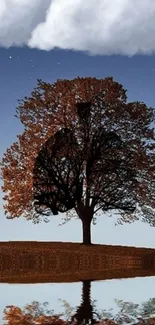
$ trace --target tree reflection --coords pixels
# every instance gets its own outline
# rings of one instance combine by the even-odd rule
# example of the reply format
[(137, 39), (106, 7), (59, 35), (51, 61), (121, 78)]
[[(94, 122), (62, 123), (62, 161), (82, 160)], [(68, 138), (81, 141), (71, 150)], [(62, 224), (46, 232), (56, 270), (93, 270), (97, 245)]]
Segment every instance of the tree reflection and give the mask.
[(27, 305), (22, 309), (16, 306), (11, 305), (6, 307), (3, 312), (3, 320), (6, 322), (2, 325), (46, 325), (87, 325), (123, 325), (127, 324), (138, 325), (155, 324), (155, 298), (151, 298), (146, 302), (142, 303), (141, 305), (130, 302), (126, 302), (121, 300), (115, 299), (116, 304), (119, 309), (118, 313), (114, 315), (111, 310), (109, 311), (104, 310), (96, 311), (95, 307), (94, 302), (91, 301), (91, 281), (86, 280), (82, 282), (82, 297), (81, 304), (75, 310), (64, 299), (63, 302), (65, 311), (64, 313), (54, 314), (54, 310), (45, 309), (49, 303), (45, 302), (42, 308), (40, 302), (34, 301), (29, 305)]
[[(3, 312), (4, 315), (3, 318), (6, 322), (2, 324), (7, 325), (46, 325), (65, 325), (68, 323), (67, 322), (60, 318), (63, 314), (54, 314), (54, 311), (43, 308), (39, 302), (33, 300), (32, 304), (28, 305), (27, 305), (22, 309), (14, 305), (8, 306), (7, 305)], [(43, 305), (44, 307), (49, 304), (46, 301)]]
[(71, 321), (70, 324), (74, 323), (74, 321), (77, 325), (86, 324), (96, 324), (96, 320), (97, 321), (94, 317), (94, 316), (96, 313), (93, 308), (93, 306), (91, 302), (90, 292), (91, 290), (91, 281), (87, 280), (85, 280), (84, 282), (83, 280), (82, 291), (82, 301), (79, 307), (77, 307), (77, 310), (75, 314), (71, 317)]

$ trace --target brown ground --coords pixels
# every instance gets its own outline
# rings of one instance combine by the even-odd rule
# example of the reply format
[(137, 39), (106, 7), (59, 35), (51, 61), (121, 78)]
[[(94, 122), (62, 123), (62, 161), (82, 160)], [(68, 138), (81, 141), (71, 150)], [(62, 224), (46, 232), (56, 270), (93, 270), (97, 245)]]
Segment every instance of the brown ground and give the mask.
[(28, 250), (30, 249), (34, 250), (35, 249), (45, 248), (46, 249), (56, 249), (67, 250), (65, 249), (72, 251), (88, 251), (92, 250), (98, 253), (99, 251), (102, 252), (107, 252), (111, 253), (120, 251), (120, 253), (123, 252), (132, 252), (137, 253), (141, 251), (142, 252), (155, 252), (155, 249), (151, 248), (147, 248), (131, 246), (112, 245), (92, 244), (89, 246), (85, 245), (81, 243), (65, 242), (58, 242), (60, 241), (55, 242), (51, 241), (51, 242), (31, 241), (8, 241), (6, 242), (0, 242), (0, 249), (4, 247), (13, 248), (23, 248)]
[(0, 282), (19, 283), (55, 282), (69, 282), (87, 279), (99, 280), (115, 278), (155, 275), (155, 249), (141, 248), (122, 246), (116, 246), (92, 244), (91, 246), (87, 246), (80, 243), (62, 242), (48, 242), (26, 241), (13, 241), (11, 242), (0, 242)]

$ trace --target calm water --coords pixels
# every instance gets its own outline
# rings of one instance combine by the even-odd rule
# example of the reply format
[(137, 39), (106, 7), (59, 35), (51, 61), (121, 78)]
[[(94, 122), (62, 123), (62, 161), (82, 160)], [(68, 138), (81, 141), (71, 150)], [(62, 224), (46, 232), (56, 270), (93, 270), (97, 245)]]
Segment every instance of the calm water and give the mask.
[[(123, 279), (116, 279), (100, 281), (87, 281), (72, 283), (58, 283), (22, 284), (14, 284), (0, 283), (0, 314), (1, 324), (10, 324), (2, 320), (4, 308), (8, 305), (13, 305), (22, 309), (28, 304), (32, 304), (33, 301), (37, 301), (43, 309), (45, 314), (47, 309), (53, 311), (48, 315), (62, 313), (65, 315), (59, 317), (68, 321), (75, 316), (76, 320), (78, 319), (81, 325), (83, 321), (86, 321), (82, 324), (95, 324), (95, 321), (106, 318), (115, 319), (116, 324), (127, 324), (136, 324), (137, 317), (153, 317), (155, 312), (155, 276), (151, 276), (147, 277), (139, 277)], [(47, 306), (43, 306), (43, 302), (48, 302)], [(65, 309), (65, 303), (69, 304)], [(120, 321), (122, 318), (122, 323)]]

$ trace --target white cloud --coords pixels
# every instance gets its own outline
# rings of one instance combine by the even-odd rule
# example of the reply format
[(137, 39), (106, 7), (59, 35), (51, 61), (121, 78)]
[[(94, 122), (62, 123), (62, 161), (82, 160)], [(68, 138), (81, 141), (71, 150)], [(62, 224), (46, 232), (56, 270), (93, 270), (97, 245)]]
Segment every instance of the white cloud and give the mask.
[(44, 50), (50, 50), (56, 47), (63, 49), (71, 49), (75, 50), (86, 51), (93, 55), (98, 54), (119, 54), (132, 55), (140, 53), (146, 54), (150, 54), (155, 51), (155, 0), (51, 0), (0, 0), (0, 46), (6, 47), (27, 45), (31, 48), (36, 48)]

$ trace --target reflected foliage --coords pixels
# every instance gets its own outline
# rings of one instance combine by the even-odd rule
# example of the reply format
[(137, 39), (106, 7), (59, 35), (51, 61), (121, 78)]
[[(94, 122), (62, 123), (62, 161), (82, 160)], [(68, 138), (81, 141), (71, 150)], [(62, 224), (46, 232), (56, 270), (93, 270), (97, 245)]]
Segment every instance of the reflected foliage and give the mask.
[(94, 300), (92, 303), (90, 296), (91, 285), (91, 281), (83, 281), (82, 296), (82, 300), (80, 306), (75, 309), (70, 306), (70, 304), (63, 300), (63, 305), (65, 312), (57, 314), (54, 314), (54, 310), (49, 310), (46, 308), (48, 304), (47, 302), (43, 303), (43, 308), (39, 302), (33, 301), (32, 304), (26, 306), (22, 309), (16, 306), (6, 306), (3, 313), (4, 314), (3, 318), (4, 322), (3, 325), (42, 325), (68, 325), (109, 325), (123, 325), (127, 324), (138, 325), (148, 325), (155, 324), (155, 298), (150, 299), (146, 302), (143, 302), (141, 305), (130, 302), (125, 302), (121, 300), (115, 299), (115, 301), (119, 310), (117, 314), (113, 314), (111, 308), (109, 312), (105, 310), (97, 311), (95, 307)]
[(3, 319), (5, 320), (5, 324), (4, 322), (3, 325), (32, 325), (61, 325), (67, 325), (67, 324), (64, 320), (60, 318), (61, 314), (57, 315), (54, 315), (53, 310), (45, 310), (45, 306), (49, 305), (46, 301), (43, 305), (44, 309), (39, 302), (35, 301), (33, 301), (31, 305), (27, 305), (22, 309), (18, 307), (11, 305), (13, 306), (7, 306), (4, 310), (4, 315)]

